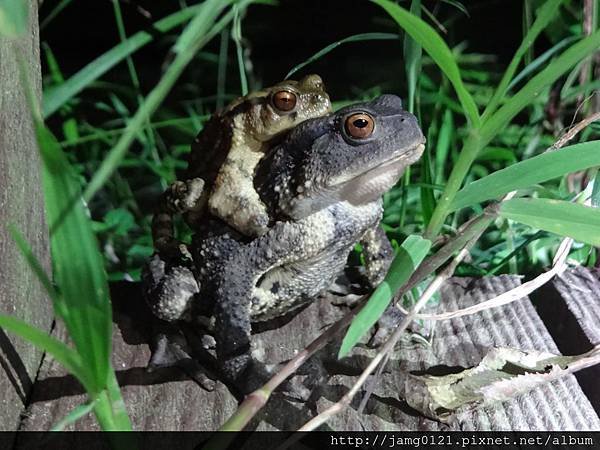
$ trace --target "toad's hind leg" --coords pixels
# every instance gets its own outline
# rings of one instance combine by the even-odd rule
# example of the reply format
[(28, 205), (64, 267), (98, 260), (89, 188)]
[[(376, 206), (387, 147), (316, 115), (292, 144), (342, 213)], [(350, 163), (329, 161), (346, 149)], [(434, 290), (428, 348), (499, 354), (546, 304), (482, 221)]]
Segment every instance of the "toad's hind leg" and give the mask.
[(142, 275), (142, 281), (145, 300), (156, 317), (161, 318), (153, 323), (153, 338), (152, 355), (147, 368), (150, 371), (160, 368), (176, 366), (180, 368), (206, 390), (212, 390), (214, 386), (214, 381), (210, 379), (203, 367), (197, 363), (190, 350), (186, 339), (175, 324), (181, 320), (188, 318), (195, 296), (199, 291), (199, 287), (192, 271), (192, 260), (184, 246), (179, 246), (180, 254), (163, 258), (159, 254), (155, 254), (144, 268)]
[(163, 257), (160, 253), (155, 253), (143, 270), (142, 277), (144, 296), (152, 312), (159, 318), (168, 322), (173, 322), (185, 318), (190, 311), (193, 298), (199, 291), (199, 286), (192, 271), (193, 262), (184, 245), (180, 245), (176, 250), (177, 254), (171, 254)]
[(269, 379), (270, 375), (262, 363), (252, 358), (251, 345), (251, 323), (249, 302), (240, 301), (248, 296), (248, 289), (252, 284), (251, 275), (238, 266), (237, 273), (233, 276), (228, 276), (227, 272), (235, 271), (235, 264), (231, 264), (224, 270), (223, 283), (217, 290), (218, 297), (215, 306), (215, 335), (217, 346), (217, 358), (224, 376), (242, 395), (250, 393), (261, 386)]

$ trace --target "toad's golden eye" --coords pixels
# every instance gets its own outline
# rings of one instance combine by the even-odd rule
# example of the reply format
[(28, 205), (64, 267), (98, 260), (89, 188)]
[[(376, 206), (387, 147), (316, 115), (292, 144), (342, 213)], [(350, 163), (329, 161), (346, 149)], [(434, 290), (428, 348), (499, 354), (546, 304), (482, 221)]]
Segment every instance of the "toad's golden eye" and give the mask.
[(295, 108), (297, 101), (296, 94), (290, 91), (286, 90), (282, 90), (273, 94), (272, 99), (273, 106), (277, 109), (283, 112), (287, 112), (291, 111)]
[(357, 113), (353, 114), (346, 119), (345, 126), (346, 132), (352, 137), (358, 139), (363, 139), (369, 137), (373, 133), (374, 127), (374, 122), (373, 118), (369, 115), (365, 113)]

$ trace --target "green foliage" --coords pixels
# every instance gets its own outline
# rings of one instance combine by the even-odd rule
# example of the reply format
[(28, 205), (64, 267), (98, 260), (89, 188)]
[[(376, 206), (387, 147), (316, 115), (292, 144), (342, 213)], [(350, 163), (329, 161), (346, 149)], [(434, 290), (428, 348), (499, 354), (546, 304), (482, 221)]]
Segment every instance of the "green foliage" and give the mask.
[[(153, 36), (145, 31), (140, 31), (128, 39), (100, 56), (64, 82), (45, 90), (43, 98), (43, 114), (46, 119), (71, 99), (112, 68), (136, 51), (153, 40)], [(202, 5), (187, 7), (156, 22), (154, 26), (157, 30), (164, 33), (181, 24), (198, 14)]]
[(79, 186), (64, 154), (50, 132), (42, 124), (37, 125), (37, 134), (43, 161), (43, 182), (48, 221), (55, 226), (51, 230), (51, 244), (54, 278), (60, 289), (59, 303), (56, 311), (65, 323), (79, 354), (83, 356), (92, 376), (90, 389), (95, 392), (105, 385), (110, 364), (112, 313), (108, 296), (108, 287), (102, 259), (88, 216), (80, 201), (67, 211), (68, 199), (80, 196)]
[(338, 354), (338, 359), (346, 356), (366, 332), (373, 326), (389, 305), (394, 294), (408, 279), (427, 254), (431, 246), (431, 242), (416, 235), (410, 235), (398, 249), (389, 271), (385, 278), (372, 294), (367, 303), (356, 316), (350, 326), (344, 338)]
[(467, 185), (458, 193), (450, 207), (455, 210), (487, 200), (496, 198), (511, 191), (525, 188), (574, 172), (600, 165), (600, 141), (593, 141), (585, 143), (578, 144), (561, 149), (545, 153), (510, 166)]
[[(426, 219), (430, 219), (425, 236), (431, 239), (439, 233), (446, 218), (452, 210), (539, 182), (546, 181), (574, 170), (578, 170), (598, 164), (592, 144), (586, 146), (588, 159), (567, 160), (575, 155), (586, 154), (582, 148), (570, 149), (565, 153), (542, 155), (486, 177), (479, 182), (468, 185), (457, 200), (457, 192), (466, 179), (469, 171), (478, 154), (502, 131), (517, 114), (530, 104), (543, 91), (572, 67), (600, 46), (600, 30), (573, 45), (525, 84), (513, 97), (506, 98), (508, 87), (522, 58), (537, 37), (557, 13), (562, 0), (549, 0), (538, 10), (538, 14), (518, 49), (480, 119), (478, 108), (471, 94), (467, 91), (459, 69), (449, 49), (435, 31), (419, 18), (387, 0), (372, 0), (385, 9), (416, 43), (421, 45), (452, 84), (470, 126), (461, 151), (438, 203), (431, 214), (432, 190), (423, 190), (423, 213)], [(584, 238), (593, 228), (592, 216), (597, 213), (594, 209), (564, 202), (538, 199), (517, 199), (506, 202), (500, 209), (502, 217), (511, 218), (527, 225), (564, 235), (575, 237), (583, 242), (592, 243), (594, 238)], [(422, 178), (425, 186), (431, 184), (430, 158), (426, 152)], [(355, 318), (355, 327), (371, 326), (378, 316)], [(552, 214), (565, 213), (573, 212), (572, 220), (551, 220)], [(409, 94), (411, 91), (411, 74), (410, 69), (408, 74)], [(584, 225), (584, 219), (592, 220), (587, 229)], [(409, 69), (411, 52), (405, 47), (405, 55), (409, 55)], [(532, 210), (527, 214), (526, 205), (532, 206)], [(392, 266), (390, 273), (398, 269)], [(579, 165), (572, 162), (584, 163)]]
[[(82, 416), (84, 411), (93, 410), (104, 430), (130, 430), (131, 426), (121, 398), (119, 389), (114, 387), (115, 376), (110, 363), (112, 337), (112, 314), (105, 271), (88, 215), (80, 202), (67, 209), (68, 198), (80, 195), (79, 185), (65, 156), (55, 139), (42, 123), (36, 120), (36, 130), (43, 163), (43, 182), (48, 220), (56, 225), (51, 231), (51, 250), (54, 280), (59, 289), (56, 290), (27, 244), (16, 230), (12, 230), (13, 237), (30, 266), (52, 299), (55, 313), (63, 320), (75, 348), (71, 348), (40, 330), (12, 317), (0, 316), (0, 327), (20, 336), (50, 354), (80, 381), (88, 392), (90, 399), (90, 408), (81, 408), (61, 421), (59, 426), (63, 427)], [(63, 217), (58, 216), (67, 211)]]
[[(200, 49), (232, 21), (237, 10), (231, 9), (219, 20), (215, 22), (221, 11), (231, 4), (234, 0), (206, 0), (175, 43), (173, 50), (176, 56), (156, 86), (150, 93), (129, 122), (123, 134), (117, 143), (104, 160), (88, 184), (84, 192), (84, 199), (89, 200), (98, 191), (117, 168), (139, 132), (167, 95), (183, 71)], [(246, 6), (253, 2), (249, 0), (239, 4)]]
[[(521, 60), (525, 54), (531, 47), (534, 41), (556, 15), (557, 11), (563, 0), (549, 0), (539, 9), (536, 20), (529, 29), (505, 72), (499, 85), (485, 110), (484, 115), (488, 112), (494, 112), (506, 94), (510, 83), (514, 76)], [(528, 67), (532, 67), (531, 63)]]

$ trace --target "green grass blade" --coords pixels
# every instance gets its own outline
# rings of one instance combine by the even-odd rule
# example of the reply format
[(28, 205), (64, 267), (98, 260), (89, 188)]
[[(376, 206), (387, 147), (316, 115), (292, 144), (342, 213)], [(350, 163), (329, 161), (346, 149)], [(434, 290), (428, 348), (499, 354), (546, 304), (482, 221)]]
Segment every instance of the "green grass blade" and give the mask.
[(0, 328), (21, 337), (40, 349), (51, 354), (54, 359), (62, 365), (72, 374), (80, 380), (84, 386), (89, 387), (89, 378), (83, 362), (76, 351), (66, 345), (58, 340), (50, 336), (44, 331), (32, 326), (21, 320), (10, 316), (0, 315)]
[(121, 393), (114, 371), (113, 370), (109, 376), (107, 388), (108, 397), (109, 397), (113, 413), (115, 423), (118, 429), (124, 430), (125, 429), (131, 429), (131, 424)]
[(82, 418), (88, 414), (93, 411), (96, 401), (97, 400), (93, 400), (77, 406), (70, 411), (66, 416), (61, 419), (51, 427), (50, 431), (63, 431), (66, 427)]
[(353, 35), (335, 42), (325, 47), (317, 52), (301, 63), (295, 66), (289, 71), (285, 77), (286, 80), (292, 76), (292, 75), (308, 65), (319, 59), (341, 45), (347, 43), (364, 41), (375, 40), (399, 40), (401, 35), (390, 33), (382, 33), (376, 32), (374, 33), (364, 33)]
[(595, 52), (600, 45), (600, 30), (573, 45), (528, 82), (523, 88), (493, 114), (483, 121), (480, 128), (474, 130), (467, 136), (460, 154), (448, 179), (445, 190), (440, 198), (424, 236), (434, 238), (439, 232), (447, 216), (450, 212), (452, 202), (463, 183), (472, 164), (480, 151), (497, 135), (501, 132), (518, 113), (533, 102), (537, 96), (572, 67), (584, 58)]
[(442, 123), (437, 138), (435, 150), (435, 170), (434, 183), (441, 184), (443, 181), (443, 176), (445, 172), (445, 167), (449, 159), (449, 155), (452, 142), (452, 137), (456, 130), (454, 123), (452, 112), (450, 109), (445, 109), (442, 119)]
[(54, 287), (50, 279), (37, 258), (33, 253), (29, 245), (18, 230), (14, 226), (9, 226), (9, 231), (12, 237), (31, 270), (33, 271), (44, 289), (52, 301), (55, 313), (62, 319), (65, 320), (67, 313), (64, 302)]
[(521, 189), (562, 176), (566, 174), (600, 165), (600, 141), (592, 141), (584, 143), (572, 145), (559, 150), (544, 153), (495, 172), (487, 176), (465, 186), (462, 190), (458, 192), (451, 206), (452, 211), (460, 209), (473, 204), (498, 197), (514, 190)]
[[(43, 97), (43, 112), (44, 118), (49, 117), (68, 101), (104, 74), (137, 50), (152, 41), (154, 37), (144, 30), (135, 34), (128, 39), (97, 58), (60, 85), (54, 86), (46, 90)], [(154, 26), (160, 33), (165, 33), (193, 17), (204, 4), (187, 7), (156, 22)]]
[(373, 293), (367, 303), (356, 316), (352, 322), (344, 338), (338, 354), (338, 358), (346, 357), (360, 339), (376, 322), (388, 306), (395, 292), (404, 284), (426, 256), (431, 246), (431, 242), (416, 235), (409, 235), (399, 248), (397, 253), (384, 280)]
[(543, 199), (513, 199), (504, 202), (500, 205), (499, 216), (519, 222), (537, 229), (548, 231), (563, 236), (567, 236), (581, 242), (600, 247), (600, 209), (566, 201)]
[(593, 185), (591, 197), (591, 202), (592, 206), (596, 207), (600, 207), (600, 181), (599, 176), (597, 171), (596, 173), (593, 177)]
[[(418, 77), (420, 73), (422, 64), (422, 47), (413, 39), (407, 34), (405, 34), (403, 45), (404, 61), (408, 87), (408, 111), (414, 113), (415, 109), (414, 108)], [(414, 0), (411, 2), (410, 13), (417, 17), (420, 17), (421, 7), (421, 0)]]
[(529, 64), (518, 74), (514, 78), (507, 87), (508, 92), (522, 80), (535, 71), (546, 64), (554, 55), (569, 45), (578, 40), (578, 37), (574, 36), (570, 36), (562, 40), (552, 47), (543, 53)]
[(40, 30), (43, 31), (45, 27), (49, 25), (55, 17), (59, 15), (62, 10), (66, 8), (72, 1), (73, 0), (61, 0), (59, 4), (55, 6), (51, 12), (47, 15), (41, 23), (40, 26)]
[[(229, 10), (216, 24), (214, 22), (221, 12), (233, 0), (208, 0), (202, 3), (202, 8), (197, 10), (197, 14), (187, 26), (175, 45), (176, 57), (153, 90), (149, 94), (128, 124), (123, 134), (115, 146), (106, 157), (90, 181), (84, 192), (84, 200), (89, 200), (104, 184), (116, 169), (139, 132), (167, 95), (181, 74), (199, 50), (225, 27), (233, 18), (233, 11)], [(246, 5), (252, 2), (244, 2), (242, 4)]]
[(594, 53), (600, 46), (600, 30), (596, 32), (573, 45), (552, 62), (543, 70), (535, 76), (517, 93), (512, 97), (500, 108), (483, 122), (480, 133), (481, 139), (480, 145), (485, 145), (507, 125), (513, 117), (530, 104), (543, 90), (549, 86), (580, 61), (584, 58)]
[[(99, 389), (105, 384), (109, 369), (112, 332), (112, 312), (108, 295), (108, 286), (102, 257), (94, 234), (91, 227), (91, 222), (81, 201), (72, 206), (51, 234), (51, 246), (55, 280), (60, 291), (60, 296), (64, 305), (64, 321), (77, 350), (93, 378), (93, 389)], [(65, 155), (51, 133), (40, 123), (36, 121), (36, 130), (43, 162), (43, 182), (46, 206), (49, 222), (55, 224), (67, 205), (70, 199), (80, 197), (79, 182)]]
[(421, 177), (423, 181), (423, 185), (420, 189), (421, 195), (421, 205), (423, 217), (423, 223), (427, 225), (435, 208), (435, 198), (433, 188), (433, 180), (431, 162), (431, 152), (429, 148), (426, 148), (422, 158), (422, 162)]
[(388, 13), (397, 23), (402, 28), (424, 49), (435, 62), (452, 84), (462, 106), (465, 114), (472, 126), (477, 127), (480, 122), (480, 118), (478, 110), (473, 98), (464, 85), (457, 65), (454, 57), (451, 51), (446, 44), (433, 28), (419, 18), (411, 14), (403, 8), (388, 0), (371, 0), (375, 3), (385, 9)]
[(533, 44), (538, 35), (543, 31), (555, 16), (560, 6), (564, 0), (547, 0), (539, 9), (536, 19), (527, 32), (509, 65), (483, 114), (484, 118), (495, 111), (498, 105), (507, 92), (509, 84), (512, 79), (521, 60), (527, 51)]
[(24, 33), (27, 29), (29, 9), (28, 2), (24, 1), (6, 0), (0, 0), (0, 36), (16, 37)]

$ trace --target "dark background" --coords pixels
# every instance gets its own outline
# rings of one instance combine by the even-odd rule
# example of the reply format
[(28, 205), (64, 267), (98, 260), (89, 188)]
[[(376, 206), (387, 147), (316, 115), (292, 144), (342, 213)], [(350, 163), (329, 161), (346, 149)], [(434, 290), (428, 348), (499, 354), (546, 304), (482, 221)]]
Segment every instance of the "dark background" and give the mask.
[[(278, 6), (252, 5), (242, 24), (242, 30), (254, 67), (250, 80), (265, 85), (280, 81), (291, 68), (327, 45), (353, 34), (369, 32), (399, 32), (396, 26), (380, 7), (366, 0), (282, 0)], [(439, 18), (453, 20), (444, 37), (451, 45), (466, 41), (468, 52), (492, 54), (497, 57), (497, 65), (506, 66), (521, 40), (522, 1), (518, 0), (463, 1), (469, 13), (469, 17), (451, 5), (437, 1), (424, 1), (425, 5)], [(41, 32), (41, 39), (49, 45), (66, 77), (118, 43), (119, 39), (111, 0), (75, 0)], [(333, 98), (348, 98), (353, 88), (364, 89), (377, 85), (390, 89), (396, 85), (395, 78), (404, 76), (401, 41), (370, 41), (350, 43), (339, 47), (326, 57), (310, 65), (303, 71), (323, 74), (329, 91)], [(142, 29), (150, 30), (151, 23), (175, 10), (177, 3), (173, 0), (132, 0), (120, 2), (128, 36)], [(160, 38), (134, 54), (134, 59), (143, 89), (147, 91), (158, 81), (166, 54), (172, 43)], [(195, 73), (193, 63), (188, 70), (209, 93), (214, 93), (216, 68)], [(230, 41), (230, 68), (228, 82), (228, 92), (239, 93), (239, 79), (236, 75), (235, 49)], [(123, 64), (102, 78), (117, 81), (128, 76)], [(41, 10), (41, 20), (60, 0), (45, 0)], [(218, 38), (204, 49), (214, 53), (218, 52)], [(139, 7), (151, 14), (152, 19), (147, 18), (139, 11)], [(409, 2), (401, 2), (407, 8)]]

